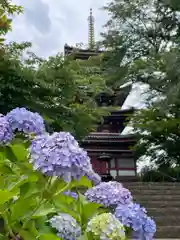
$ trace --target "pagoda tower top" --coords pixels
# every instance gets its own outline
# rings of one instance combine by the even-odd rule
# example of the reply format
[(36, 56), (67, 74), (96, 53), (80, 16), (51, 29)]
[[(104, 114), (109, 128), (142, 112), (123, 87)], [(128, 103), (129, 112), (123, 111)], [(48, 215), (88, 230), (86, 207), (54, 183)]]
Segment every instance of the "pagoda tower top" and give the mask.
[(88, 36), (88, 41), (89, 49), (93, 50), (95, 45), (95, 39), (94, 28), (94, 24), (95, 20), (92, 13), (92, 8), (90, 8), (90, 14), (88, 18), (88, 22), (89, 26), (87, 27), (89, 27)]

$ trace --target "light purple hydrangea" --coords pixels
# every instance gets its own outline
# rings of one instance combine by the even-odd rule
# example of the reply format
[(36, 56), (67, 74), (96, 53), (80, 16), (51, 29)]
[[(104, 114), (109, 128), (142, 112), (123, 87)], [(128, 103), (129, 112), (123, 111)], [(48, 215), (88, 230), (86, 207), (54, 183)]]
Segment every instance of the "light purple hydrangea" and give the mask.
[(38, 136), (33, 140), (30, 148), (31, 160), (30, 160), (33, 164), (35, 169), (39, 170), (45, 174), (49, 176), (55, 176), (62, 177), (65, 181), (69, 182), (73, 179), (79, 179), (87, 173), (87, 171), (92, 171), (92, 166), (90, 162), (90, 158), (88, 156), (86, 151), (79, 147), (78, 143), (70, 133), (66, 132), (57, 132), (50, 135), (49, 134)]
[(65, 192), (64, 193), (64, 194), (71, 197), (75, 199), (78, 199), (78, 194), (76, 192), (72, 192), (69, 190)]
[(51, 226), (57, 230), (57, 236), (64, 240), (77, 240), (77, 238), (81, 236), (81, 228), (80, 226), (74, 218), (70, 215), (65, 213), (62, 213), (56, 216), (55, 216), (49, 221)]
[(138, 231), (142, 229), (142, 224), (143, 226), (144, 219), (146, 216), (146, 210), (143, 208), (138, 204), (134, 203), (131, 203), (129, 204), (124, 205), (120, 204), (118, 205), (115, 211), (115, 215), (124, 225), (128, 227), (133, 227), (131, 228), (135, 231)]
[(156, 231), (156, 226), (155, 222), (151, 218), (147, 217), (147, 213), (146, 209), (142, 207), (138, 204), (134, 203), (132, 203), (125, 205), (119, 204), (116, 209), (115, 212), (115, 216), (121, 221), (123, 225), (129, 227), (133, 229), (133, 239), (144, 240), (152, 240), (154, 235)]
[(13, 132), (11, 127), (8, 121), (7, 122), (7, 118), (2, 115), (0, 115), (0, 144), (7, 144), (11, 142), (13, 138)]
[(103, 182), (98, 185), (93, 187), (93, 188), (87, 190), (85, 194), (86, 198), (91, 202), (96, 202), (96, 203), (104, 205), (106, 207), (115, 207), (120, 204), (127, 204), (131, 202), (132, 200), (132, 196), (129, 190), (125, 188), (123, 188), (122, 184), (119, 183), (114, 181), (109, 181), (111, 182)]
[(38, 114), (40, 113), (34, 113), (30, 111), (29, 111), (25, 108), (15, 108), (6, 115), (8, 121), (12, 129), (15, 130), (21, 131), (27, 134), (32, 133), (39, 134), (43, 134), (41, 133), (45, 132), (45, 127), (43, 118)]
[(147, 217), (144, 222), (143, 226), (143, 230), (144, 238), (146, 240), (152, 240), (156, 232), (156, 224), (154, 220), (152, 218), (148, 217)]

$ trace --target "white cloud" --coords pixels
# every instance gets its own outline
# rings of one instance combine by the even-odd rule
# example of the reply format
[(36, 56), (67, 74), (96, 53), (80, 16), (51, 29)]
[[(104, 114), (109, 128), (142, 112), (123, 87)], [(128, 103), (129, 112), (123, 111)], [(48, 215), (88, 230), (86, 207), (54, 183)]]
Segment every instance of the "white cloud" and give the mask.
[(43, 57), (56, 54), (58, 52), (62, 52), (65, 43), (72, 45), (82, 42), (86, 44), (88, 40), (88, 25), (87, 18), (89, 14), (89, 9), (93, 7), (93, 14), (95, 18), (95, 35), (97, 40), (99, 40), (100, 33), (102, 30), (102, 25), (105, 24), (108, 18), (107, 13), (99, 9), (106, 4), (108, 0), (59, 0), (15, 0), (12, 2), (22, 5), (24, 8), (24, 14), (19, 16), (15, 17), (13, 24), (13, 31), (8, 34), (8, 41), (15, 41), (19, 42), (24, 41), (31, 41), (33, 45), (33, 50), (39, 55)]
[[(27, 41), (32, 42), (32, 49), (38, 56), (45, 57), (56, 54), (59, 52), (63, 52), (64, 44), (74, 45), (81, 42), (87, 44), (88, 40), (88, 24), (87, 20), (90, 8), (92, 8), (95, 19), (95, 36), (96, 40), (99, 40), (101, 31), (103, 30), (102, 26), (107, 22), (108, 18), (107, 12), (99, 9), (111, 1), (109, 0), (56, 0), (13, 0), (14, 3), (23, 6), (24, 10), (23, 14), (14, 18), (13, 25), (13, 31), (8, 34), (7, 39), (9, 41), (14, 41), (18, 42)], [(125, 108), (142, 106), (142, 103), (138, 103), (141, 97), (142, 89), (136, 87), (128, 97), (123, 107)]]

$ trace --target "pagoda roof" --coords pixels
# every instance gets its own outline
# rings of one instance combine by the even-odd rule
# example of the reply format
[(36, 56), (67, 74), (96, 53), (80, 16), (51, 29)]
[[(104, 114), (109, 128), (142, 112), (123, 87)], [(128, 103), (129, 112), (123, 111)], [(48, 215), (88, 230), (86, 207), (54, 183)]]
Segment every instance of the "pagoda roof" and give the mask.
[(118, 133), (102, 132), (93, 132), (89, 134), (82, 142), (90, 142), (88, 141), (95, 142), (105, 142), (103, 141), (108, 142), (109, 140), (120, 142), (136, 142), (136, 136), (133, 134), (123, 135)]
[(73, 54), (74, 54), (74, 58), (77, 59), (85, 59), (85, 60), (92, 56), (96, 56), (104, 52), (104, 51), (93, 49), (83, 49), (70, 46), (66, 44), (65, 44), (64, 48), (64, 52), (66, 56)]
[(131, 114), (136, 110), (133, 108), (129, 108), (131, 109), (123, 109), (115, 111), (113, 111), (111, 112), (111, 116), (123, 116), (127, 114)]
[(134, 113), (135, 109), (133, 108), (131, 109), (126, 109), (117, 111), (113, 111), (108, 115), (104, 116), (103, 119), (104, 119), (103, 124), (108, 124), (112, 122), (118, 122), (122, 125), (121, 128), (123, 129), (121, 129), (123, 132), (124, 127), (125, 129), (125, 124), (124, 124), (127, 119), (128, 122), (128, 119), (127, 118), (131, 116)]

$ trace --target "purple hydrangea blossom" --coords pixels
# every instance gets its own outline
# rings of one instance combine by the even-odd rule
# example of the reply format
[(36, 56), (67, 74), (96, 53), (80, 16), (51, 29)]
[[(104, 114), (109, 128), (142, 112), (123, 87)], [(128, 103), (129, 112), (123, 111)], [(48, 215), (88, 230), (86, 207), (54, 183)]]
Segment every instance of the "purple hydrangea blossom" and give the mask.
[(2, 115), (0, 115), (0, 144), (7, 144), (11, 142), (13, 138), (13, 132), (11, 127), (8, 121), (7, 122), (7, 118)]
[(128, 189), (124, 188), (123, 188), (122, 184), (119, 183), (114, 181), (109, 181), (111, 182), (103, 182), (98, 185), (93, 187), (93, 188), (87, 190), (85, 194), (86, 198), (91, 202), (95, 202), (103, 205), (106, 207), (115, 207), (120, 204), (127, 204), (131, 202), (132, 200), (132, 196)]
[(144, 240), (152, 240), (154, 235), (156, 231), (156, 226), (155, 222), (151, 218), (147, 217), (147, 213), (146, 209), (142, 207), (138, 204), (134, 203), (129, 203), (131, 204), (123, 205), (121, 204), (117, 206), (116, 210), (115, 211), (115, 216), (121, 221), (123, 225), (129, 227), (133, 229), (133, 239)]
[(144, 222), (143, 226), (143, 230), (144, 238), (146, 240), (152, 240), (154, 236), (154, 235), (156, 232), (156, 224), (154, 220), (152, 218), (148, 217), (147, 217)]
[(78, 199), (78, 194), (76, 192), (72, 192), (68, 190), (69, 191), (64, 192), (64, 194), (71, 197), (75, 199)]
[(50, 222), (51, 226), (57, 230), (57, 236), (64, 240), (75, 240), (79, 237), (81, 236), (81, 228), (80, 226), (74, 218), (70, 215), (65, 213), (62, 213), (58, 215), (53, 217), (49, 222)]
[(39, 134), (43, 134), (41, 133), (45, 132), (45, 127), (43, 118), (37, 113), (32, 113), (34, 112), (29, 111), (25, 108), (15, 108), (6, 115), (8, 121), (12, 129), (15, 130), (21, 131), (27, 134), (32, 133)]
[(118, 205), (115, 211), (115, 215), (125, 226), (130, 227), (135, 231), (138, 231), (142, 229), (142, 226), (144, 222), (144, 218), (146, 217), (146, 210), (143, 208), (138, 204), (134, 203), (131, 203), (129, 204), (124, 205), (120, 204)]
[(73, 179), (79, 179), (83, 176), (89, 171), (93, 171), (91, 163), (86, 151), (79, 147), (78, 143), (70, 133), (64, 132), (57, 132), (50, 135), (49, 134), (38, 136), (33, 140), (30, 148), (31, 160), (30, 160), (33, 164), (35, 169), (39, 170), (45, 174), (49, 176), (55, 176), (62, 177), (65, 181), (69, 182)]

